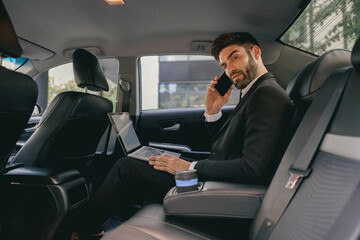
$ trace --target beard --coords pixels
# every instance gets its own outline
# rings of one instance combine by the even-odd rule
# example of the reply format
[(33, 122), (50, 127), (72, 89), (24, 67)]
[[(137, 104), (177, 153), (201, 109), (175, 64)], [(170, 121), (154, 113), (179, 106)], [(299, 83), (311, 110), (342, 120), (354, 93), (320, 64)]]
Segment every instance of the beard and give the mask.
[(243, 89), (247, 87), (254, 78), (256, 74), (258, 71), (258, 67), (253, 58), (251, 54), (247, 54), (249, 55), (249, 59), (245, 72), (242, 70), (238, 70), (232, 73), (231, 72), (231, 77), (237, 74), (241, 75), (240, 76), (240, 78), (235, 82), (233, 82), (233, 83), (237, 89)]

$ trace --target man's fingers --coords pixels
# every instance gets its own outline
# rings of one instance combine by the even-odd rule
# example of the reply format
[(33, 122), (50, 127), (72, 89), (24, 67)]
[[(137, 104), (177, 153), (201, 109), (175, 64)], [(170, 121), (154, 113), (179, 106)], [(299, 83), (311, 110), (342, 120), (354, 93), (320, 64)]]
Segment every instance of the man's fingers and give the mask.
[(213, 86), (217, 84), (218, 82), (218, 80), (216, 78), (214, 81), (213, 79), (210, 83), (211, 86)]
[(159, 160), (157, 161), (163, 160), (167, 160), (165, 159), (171, 156), (164, 154), (157, 156), (151, 156), (150, 155), (149, 160), (154, 161)]
[(154, 167), (155, 166), (167, 166), (167, 162), (163, 161), (155, 161)]
[(233, 89), (233, 88), (230, 87), (224, 96), (224, 97), (226, 100), (227, 102), (228, 100)]
[(174, 157), (169, 155), (163, 154), (164, 155), (154, 156), (149, 157), (149, 164), (155, 166), (168, 166), (170, 160), (171, 161), (172, 161)]
[(218, 79), (221, 77), (217, 76), (216, 75), (215, 79), (210, 82), (209, 88), (211, 91), (215, 91), (215, 90), (214, 86), (218, 83)]

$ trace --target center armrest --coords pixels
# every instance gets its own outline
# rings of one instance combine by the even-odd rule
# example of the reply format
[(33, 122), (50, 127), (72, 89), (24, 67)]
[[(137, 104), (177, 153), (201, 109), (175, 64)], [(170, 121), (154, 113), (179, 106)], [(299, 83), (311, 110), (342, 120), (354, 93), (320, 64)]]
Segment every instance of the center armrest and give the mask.
[(79, 172), (78, 170), (72, 169), (64, 169), (56, 167), (46, 167), (42, 168), (25, 166), (27, 167), (20, 167), (9, 171), (0, 176), (0, 181), (8, 186), (10, 192), (18, 188), (20, 193), (25, 194), (30, 191), (37, 191), (35, 189), (41, 189), (41, 194), (35, 194), (30, 197), (35, 201), (41, 201), (47, 196), (54, 201), (55, 206), (64, 206), (61, 208), (62, 214), (80, 206), (89, 199), (89, 191), (85, 180)]
[(182, 216), (196, 216), (238, 218), (254, 218), (265, 194), (268, 186), (232, 183), (216, 182), (209, 181), (199, 184), (199, 190), (190, 192), (180, 193), (177, 192), (176, 187), (170, 189), (164, 199), (164, 208), (167, 215)]

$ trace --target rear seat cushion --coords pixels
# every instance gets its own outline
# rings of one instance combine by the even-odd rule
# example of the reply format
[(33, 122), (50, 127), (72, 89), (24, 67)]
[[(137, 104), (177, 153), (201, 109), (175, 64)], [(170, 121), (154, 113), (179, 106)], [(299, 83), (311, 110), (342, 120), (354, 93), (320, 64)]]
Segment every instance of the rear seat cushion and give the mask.
[(195, 239), (193, 240), (215, 239), (214, 237), (189, 228), (189, 226), (183, 226), (178, 222), (174, 222), (167, 218), (163, 209), (163, 205), (159, 204), (149, 204), (143, 208), (129, 220), (124, 223), (104, 236), (103, 240), (128, 240), (132, 239), (141, 240), (161, 240), (170, 239), (174, 240)]

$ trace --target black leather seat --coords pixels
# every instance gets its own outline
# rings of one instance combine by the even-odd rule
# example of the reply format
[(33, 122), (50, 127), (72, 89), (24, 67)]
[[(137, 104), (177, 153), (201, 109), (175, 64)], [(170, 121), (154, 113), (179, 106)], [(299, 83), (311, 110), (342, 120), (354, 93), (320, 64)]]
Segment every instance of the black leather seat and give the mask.
[[(38, 93), (37, 84), (29, 76), (9, 70), (3, 67), (0, 67), (0, 124), (1, 128), (0, 141), (0, 171), (3, 171), (6, 166), (8, 160), (8, 156), (26, 125), (34, 109)], [(22, 50), (20, 46), (11, 22), (2, 2), (0, 2), (0, 50), (1, 56), (20, 57), (22, 53)]]
[(291, 138), (296, 130), (318, 91), (325, 81), (330, 74), (335, 70), (351, 65), (351, 52), (347, 50), (339, 49), (331, 50), (323, 54), (318, 58), (309, 63), (299, 71), (289, 83), (286, 90), (289, 96), (295, 107), (294, 116), (291, 124), (290, 129), (289, 137)]
[[(302, 130), (308, 128), (307, 124), (317, 113), (319, 103), (323, 105), (321, 97), (337, 90), (337, 81), (340, 76), (349, 79), (345, 91), (330, 128), (328, 134), (341, 136), (337, 140), (339, 145), (331, 141), (323, 142), (318, 153), (313, 161), (312, 172), (304, 181), (278, 223), (268, 237), (259, 236), (260, 227), (265, 223), (269, 212), (272, 208), (274, 202), (281, 201), (282, 195), (279, 194), (279, 189), (284, 189), (289, 177), (288, 170), (294, 160), (293, 158), (283, 158), (250, 229), (250, 239), (352, 239), (356, 239), (358, 232), (359, 215), (357, 210), (359, 197), (360, 171), (360, 155), (343, 149), (360, 148), (360, 131), (358, 127), (360, 120), (360, 110), (359, 105), (354, 103), (360, 101), (360, 97), (358, 93), (360, 89), (360, 39), (358, 39), (351, 56), (353, 67), (342, 68), (330, 75), (331, 69), (326, 71), (328, 76), (324, 77), (320, 74), (321, 85), (327, 79), (321, 90), (313, 97), (313, 102), (303, 118), (307, 121), (301, 123), (293, 139), (302, 134)], [(213, 235), (211, 227), (207, 229), (199, 229), (184, 218), (178, 219), (172, 216), (167, 216), (161, 204), (150, 204), (142, 209), (128, 221), (108, 233), (103, 240), (117, 240), (134, 238), (139, 239), (182, 239), (249, 239), (245, 235), (235, 235), (231, 238), (225, 238)], [(321, 57), (312, 64), (307, 65), (300, 73), (305, 71), (315, 76), (323, 71), (322, 64), (328, 67), (325, 58), (332, 56), (337, 56), (337, 52), (330, 52)], [(306, 86), (317, 80), (312, 77), (304, 78), (310, 81)], [(344, 65), (348, 62), (349, 53), (345, 53)], [(346, 143), (352, 141), (353, 146), (349, 148)], [(336, 149), (325, 146), (329, 144), (337, 147)], [(235, 204), (228, 208), (238, 208)], [(316, 85), (314, 89), (318, 89), (320, 85)], [(337, 60), (331, 57), (331, 62)], [(184, 193), (184, 198), (187, 198), (187, 193)], [(298, 80), (302, 82), (299, 75)], [(200, 204), (207, 204), (205, 201)], [(211, 208), (209, 213), (211, 217)]]
[[(28, 166), (41, 166), (60, 165), (73, 166), (78, 163), (80, 159), (87, 159), (95, 154), (96, 149), (103, 134), (109, 123), (107, 113), (112, 112), (113, 106), (111, 101), (103, 97), (86, 93), (70, 91), (61, 93), (55, 97), (45, 111), (39, 124), (38, 128), (21, 149), (18, 153), (14, 160), (15, 163), (23, 163)], [(108, 87), (107, 80), (100, 66), (96, 57), (87, 51), (78, 48), (73, 55), (73, 65), (76, 84), (80, 87), (93, 91), (108, 91)]]
[[(335, 70), (351, 65), (350, 56), (351, 58), (351, 52), (343, 49), (334, 49), (326, 52), (300, 69), (291, 80), (288, 84), (286, 90), (294, 106), (293, 115), (286, 135), (285, 136), (286, 140), (283, 141), (283, 145), (279, 146), (279, 154), (284, 154), (283, 153), (294, 134), (317, 93), (328, 76)], [(279, 162), (278, 162), (273, 165), (274, 168), (271, 172), (275, 172)], [(282, 155), (277, 158), (280, 162)]]

